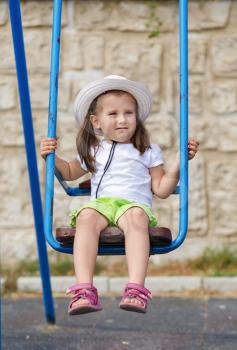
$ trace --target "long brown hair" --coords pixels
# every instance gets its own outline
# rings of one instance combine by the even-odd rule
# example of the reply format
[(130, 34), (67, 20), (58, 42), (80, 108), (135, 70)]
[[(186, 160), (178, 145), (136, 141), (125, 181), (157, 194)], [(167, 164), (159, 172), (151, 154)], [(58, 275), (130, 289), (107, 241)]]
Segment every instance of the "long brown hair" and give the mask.
[[(100, 96), (108, 93), (119, 94), (123, 94), (128, 92), (118, 90), (110, 90), (100, 95), (95, 99), (94, 99), (89, 108), (88, 112), (80, 129), (77, 135), (76, 142), (77, 150), (81, 161), (84, 161), (87, 168), (89, 172), (96, 172), (94, 151), (92, 154), (92, 149), (96, 150), (99, 145), (99, 140), (95, 133), (93, 126), (90, 119), (90, 116), (96, 113), (97, 102)], [(150, 147), (150, 140), (148, 132), (145, 127), (143, 123), (138, 116), (138, 107), (135, 99), (136, 105), (136, 129), (134, 134), (131, 139), (133, 146), (139, 151), (141, 155)]]

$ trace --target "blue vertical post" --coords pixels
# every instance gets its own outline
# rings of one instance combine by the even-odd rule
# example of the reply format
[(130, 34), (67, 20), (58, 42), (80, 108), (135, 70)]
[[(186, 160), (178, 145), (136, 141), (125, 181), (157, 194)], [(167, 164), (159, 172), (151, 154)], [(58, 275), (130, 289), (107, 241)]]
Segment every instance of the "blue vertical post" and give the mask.
[(166, 253), (178, 248), (182, 244), (186, 237), (188, 228), (188, 0), (179, 0), (179, 36), (180, 58), (180, 192), (180, 209), (179, 228), (179, 232), (176, 238), (172, 243), (172, 244), (166, 247), (153, 247), (153, 254)]
[(19, 0), (9, 0), (9, 9), (12, 31), (16, 65), (18, 82), (18, 87), (21, 109), (27, 159), (30, 186), (34, 217), (37, 241), (37, 245), (39, 260), (39, 265), (42, 282), (43, 292), (43, 298), (44, 302), (46, 319), (48, 323), (55, 323), (55, 315), (50, 280), (50, 275), (47, 252), (44, 234), (43, 218), (41, 198), (37, 163), (32, 116), (29, 89), (24, 44), (20, 5)]
[(179, 223), (180, 229), (178, 230), (186, 232), (185, 235), (183, 234), (181, 242), (185, 239), (188, 228), (188, 0), (180, 0), (179, 9), (180, 17), (179, 15), (180, 39), (180, 221)]
[[(51, 62), (50, 71), (50, 89), (49, 104), (48, 127), (48, 138), (56, 138), (57, 113), (58, 91), (58, 76), (59, 72), (60, 52), (60, 42), (61, 24), (62, 4), (62, 0), (54, 0), (53, 16), (52, 37)], [(55, 156), (55, 153), (52, 153), (47, 156), (46, 161), (45, 189), (44, 217), (44, 230), (46, 238), (48, 242), (54, 250), (61, 251), (67, 253), (72, 253), (72, 248), (62, 247), (59, 242), (55, 241), (52, 233), (53, 229), (52, 225), (53, 213), (54, 191)]]

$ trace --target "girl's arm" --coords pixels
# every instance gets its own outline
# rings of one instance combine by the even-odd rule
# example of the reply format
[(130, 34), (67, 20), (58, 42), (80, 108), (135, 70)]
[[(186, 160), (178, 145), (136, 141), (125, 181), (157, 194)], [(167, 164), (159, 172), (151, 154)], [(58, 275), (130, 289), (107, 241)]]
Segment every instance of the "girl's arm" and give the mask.
[(56, 155), (55, 158), (55, 165), (63, 177), (65, 181), (71, 181), (76, 180), (87, 173), (89, 173), (88, 172), (81, 168), (80, 162), (76, 159), (70, 161), (66, 161)]
[[(69, 162), (64, 160), (56, 155), (55, 156), (55, 165), (58, 170), (66, 181), (69, 181), (76, 180), (88, 172), (83, 169), (82, 169), (79, 161), (75, 159)], [(41, 140), (40, 151), (41, 156), (45, 159), (48, 154), (52, 153), (56, 150), (58, 146), (58, 142), (57, 139), (49, 138)]]
[[(178, 183), (179, 179), (179, 175), (180, 157), (178, 152), (174, 161), (171, 167), (170, 167), (166, 173), (163, 166), (159, 166), (150, 168), (150, 172), (152, 185), (152, 192), (160, 198), (165, 198), (169, 197), (169, 195), (173, 193)], [(192, 159), (196, 154), (198, 147), (199, 143), (195, 140), (191, 139), (188, 143), (188, 160)]]
[(179, 180), (179, 159), (176, 158), (173, 164), (167, 172), (165, 172), (164, 168), (162, 165), (151, 168), (150, 169), (151, 180), (152, 186), (152, 192), (160, 198), (164, 199), (168, 197), (169, 197), (169, 195), (173, 193)]

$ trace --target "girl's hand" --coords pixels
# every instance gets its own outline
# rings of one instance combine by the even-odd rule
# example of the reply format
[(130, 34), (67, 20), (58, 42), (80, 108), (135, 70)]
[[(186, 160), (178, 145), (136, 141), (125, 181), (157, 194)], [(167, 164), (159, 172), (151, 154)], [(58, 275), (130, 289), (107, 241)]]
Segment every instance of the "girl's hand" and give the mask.
[(199, 142), (193, 139), (189, 139), (188, 144), (188, 159), (190, 160), (195, 157), (196, 154), (198, 150)]
[(42, 139), (40, 145), (40, 153), (41, 157), (45, 159), (48, 154), (52, 153), (57, 149), (58, 145), (58, 138), (54, 139), (55, 138), (45, 138), (47, 139)]

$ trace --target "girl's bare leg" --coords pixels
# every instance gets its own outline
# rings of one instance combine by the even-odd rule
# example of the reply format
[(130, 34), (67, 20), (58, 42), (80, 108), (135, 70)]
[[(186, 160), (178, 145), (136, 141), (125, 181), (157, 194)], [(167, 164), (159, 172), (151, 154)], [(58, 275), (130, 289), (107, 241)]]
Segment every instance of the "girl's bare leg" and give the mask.
[[(98, 244), (100, 232), (108, 226), (108, 222), (106, 218), (95, 210), (88, 208), (81, 211), (77, 219), (76, 227), (76, 231), (73, 250), (74, 252), (74, 264), (77, 283), (93, 283), (93, 278), (95, 267), (98, 249)], [(77, 303), (82, 304), (86, 302), (86, 300), (80, 299)]]
[[(135, 207), (127, 210), (119, 219), (117, 225), (124, 231), (125, 239), (125, 245), (128, 268), (129, 282), (134, 283), (140, 284), (144, 286), (147, 270), (149, 259), (149, 254), (150, 246), (148, 228), (149, 219), (147, 215), (142, 208)], [(125, 301), (138, 303), (137, 299), (130, 299)]]

